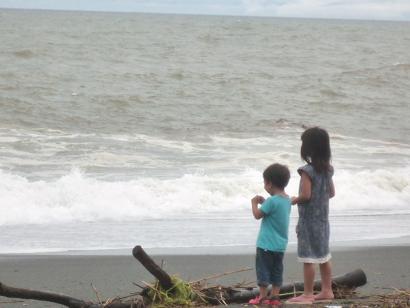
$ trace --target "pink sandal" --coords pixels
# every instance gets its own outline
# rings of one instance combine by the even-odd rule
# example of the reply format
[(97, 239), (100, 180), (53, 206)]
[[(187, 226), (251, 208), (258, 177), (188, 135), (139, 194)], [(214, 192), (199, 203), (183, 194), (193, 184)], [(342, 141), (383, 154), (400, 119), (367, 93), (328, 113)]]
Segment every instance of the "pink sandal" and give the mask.
[(247, 303), (254, 305), (259, 305), (263, 303), (264, 299), (265, 298), (261, 298), (260, 296), (258, 296), (253, 299), (249, 300), (249, 302)]
[(275, 298), (268, 299), (262, 298), (259, 296), (258, 296), (253, 299), (249, 300), (249, 302), (247, 303), (254, 305), (264, 305), (277, 306), (281, 305), (281, 301), (280, 303), (279, 299)]
[(274, 297), (267, 300), (264, 300), (262, 303), (266, 305), (275, 306), (280, 306), (281, 304), (280, 299), (278, 297)]

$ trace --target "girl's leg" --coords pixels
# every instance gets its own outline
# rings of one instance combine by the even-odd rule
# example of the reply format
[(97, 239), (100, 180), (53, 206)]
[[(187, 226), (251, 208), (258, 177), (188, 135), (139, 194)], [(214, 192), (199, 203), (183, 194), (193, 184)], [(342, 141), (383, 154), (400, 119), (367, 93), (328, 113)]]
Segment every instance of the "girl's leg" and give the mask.
[(321, 283), (321, 292), (315, 296), (315, 300), (331, 299), (335, 298), (332, 289), (332, 270), (331, 263), (329, 260), (328, 262), (321, 264), (320, 263)]
[(315, 264), (309, 263), (304, 263), (304, 294), (301, 295), (293, 298), (292, 298), (286, 302), (292, 305), (292, 303), (297, 304), (311, 304), (314, 302), (315, 298), (313, 294), (313, 290), (315, 274)]
[(315, 264), (309, 263), (304, 263), (304, 295), (311, 296), (313, 295), (313, 291), (315, 274)]

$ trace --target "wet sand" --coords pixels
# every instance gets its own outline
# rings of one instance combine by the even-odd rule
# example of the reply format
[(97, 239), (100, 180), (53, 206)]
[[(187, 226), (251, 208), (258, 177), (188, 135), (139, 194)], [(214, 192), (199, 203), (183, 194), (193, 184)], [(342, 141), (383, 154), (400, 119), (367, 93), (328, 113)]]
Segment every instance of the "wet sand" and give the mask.
[[(62, 293), (83, 299), (95, 300), (95, 294), (91, 286), (92, 283), (98, 290), (101, 296), (105, 298), (128, 294), (138, 289), (131, 282), (152, 281), (152, 277), (146, 271), (132, 256), (130, 251), (130, 256), (90, 255), (85, 256), (77, 255), (0, 255), (0, 281), (7, 285)], [(363, 294), (387, 292), (384, 288), (396, 287), (410, 289), (410, 246), (372, 247), (339, 249), (333, 252), (334, 275), (340, 275), (358, 268), (362, 268), (368, 276), (368, 284), (358, 290)], [(155, 261), (165, 260), (165, 269), (171, 274), (177, 274), (184, 279), (193, 280), (205, 277), (215, 273), (220, 273), (253, 266), (255, 256), (248, 254), (238, 254), (226, 255), (176, 255), (154, 256)], [(302, 281), (301, 264), (296, 262), (296, 256), (294, 252), (286, 253), (284, 282)], [(216, 283), (229, 284), (245, 281), (255, 282), (255, 272), (251, 271), (240, 273), (220, 279)], [(1, 303), (0, 307), (60, 307), (56, 305), (32, 301), (26, 301), (22, 303), (8, 304)], [(0, 297), (0, 302), (8, 301), (8, 298)]]

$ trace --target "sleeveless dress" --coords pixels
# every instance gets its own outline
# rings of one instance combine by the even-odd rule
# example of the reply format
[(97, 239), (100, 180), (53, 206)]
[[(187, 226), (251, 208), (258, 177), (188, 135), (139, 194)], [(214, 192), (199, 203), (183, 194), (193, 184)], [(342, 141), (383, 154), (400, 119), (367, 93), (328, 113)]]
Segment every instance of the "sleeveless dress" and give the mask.
[(308, 164), (298, 169), (298, 174), (306, 173), (312, 181), (312, 188), (311, 197), (309, 201), (305, 203), (298, 204), (298, 209), (299, 217), (296, 229), (298, 244), (298, 261), (305, 263), (325, 263), (331, 259), (331, 255), (329, 249), (329, 238), (330, 234), (329, 219), (329, 205), (330, 185), (333, 174), (333, 167), (327, 172), (317, 173), (312, 165)]

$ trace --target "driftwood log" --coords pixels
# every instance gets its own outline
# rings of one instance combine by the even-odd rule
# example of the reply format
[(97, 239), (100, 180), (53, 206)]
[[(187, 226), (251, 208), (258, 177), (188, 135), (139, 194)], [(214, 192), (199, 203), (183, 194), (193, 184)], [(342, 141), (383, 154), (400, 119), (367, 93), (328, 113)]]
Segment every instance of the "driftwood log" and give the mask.
[(44, 301), (50, 302), (58, 304), (71, 308), (135, 308), (143, 306), (143, 302), (142, 298), (138, 298), (138, 300), (134, 300), (131, 302), (124, 302), (114, 301), (110, 303), (99, 304), (88, 302), (65, 295), (56, 293), (26, 289), (12, 287), (4, 284), (0, 282), (0, 296), (11, 298), (29, 299), (33, 300)]
[(164, 290), (168, 290), (173, 289), (174, 285), (171, 278), (169, 274), (164, 271), (161, 267), (156, 264), (150, 256), (144, 251), (142, 247), (138, 245), (139, 246), (135, 246), (132, 252), (133, 256), (156, 278), (161, 286)]
[[(129, 299), (125, 302), (118, 298), (109, 300), (104, 303), (94, 303), (85, 301), (65, 295), (56, 293), (26, 289), (17, 288), (6, 285), (0, 282), (0, 296), (12, 298), (28, 299), (51, 302), (71, 308), (144, 308), (146, 300), (144, 290), (139, 295), (124, 297)], [(223, 303), (245, 303), (252, 298), (259, 294), (259, 288), (242, 288), (218, 287), (216, 294), (214, 289), (202, 290), (207, 300), (211, 304), (217, 304), (221, 303), (221, 298)], [(145, 252), (141, 246), (136, 246), (133, 250), (133, 256), (153, 275), (164, 290), (169, 290), (174, 287), (171, 276), (155, 263)], [(365, 284), (367, 280), (365, 273), (359, 269), (341, 276), (335, 277), (332, 281), (332, 285), (334, 289), (342, 288), (349, 289), (354, 289)], [(281, 294), (285, 294), (283, 298), (292, 296), (293, 292), (298, 292), (303, 291), (303, 283), (299, 283), (284, 285), (281, 289)], [(314, 290), (320, 290), (320, 281), (315, 281)]]
[[(122, 302), (118, 300), (114, 300), (109, 303), (98, 303), (88, 302), (62, 294), (45, 291), (42, 291), (27, 289), (12, 287), (4, 284), (0, 281), (0, 296), (11, 298), (27, 299), (50, 302), (58, 304), (71, 308), (136, 308), (145, 306), (143, 296), (136, 296), (133, 300), (126, 302)], [(165, 289), (169, 289), (173, 287), (171, 277), (156, 264), (144, 251), (141, 246), (136, 246), (133, 250), (134, 257), (138, 259), (145, 268), (158, 279), (161, 285)]]
[[(338, 289), (355, 289), (366, 284), (368, 279), (362, 269), (358, 269), (344, 275), (335, 277), (332, 280), (332, 286), (335, 292)], [(252, 288), (250, 289), (232, 289), (229, 296), (226, 300), (227, 303), (243, 303), (248, 301), (252, 298), (256, 297), (259, 293), (259, 288)], [(285, 298), (292, 297), (294, 292), (301, 292), (304, 290), (304, 286), (303, 282), (298, 282), (293, 284), (288, 284), (281, 287), (280, 294), (285, 294), (281, 297)], [(321, 282), (319, 280), (314, 282), (314, 291), (320, 291), (321, 287)]]
[[(160, 284), (166, 291), (173, 287), (171, 277), (152, 260), (146, 253), (141, 246), (136, 246), (133, 250), (134, 257), (139, 260), (144, 267), (156, 278), (157, 278)], [(338, 288), (354, 289), (364, 285), (367, 283), (367, 278), (363, 270), (358, 269), (344, 275), (336, 277), (332, 279), (332, 286), (335, 291)], [(259, 288), (223, 288), (226, 290), (223, 295), (225, 303), (245, 303), (259, 294)], [(303, 282), (297, 282), (295, 283), (282, 286), (280, 293), (283, 294), (293, 294), (293, 292), (301, 292), (304, 288)], [(209, 290), (209, 292), (204, 292), (208, 301), (212, 304), (216, 304), (220, 303), (220, 294), (216, 295), (213, 290)], [(319, 280), (314, 282), (314, 291), (320, 291), (321, 287), (321, 283)], [(290, 297), (293, 295), (289, 295), (287, 296), (283, 296), (283, 298)]]

